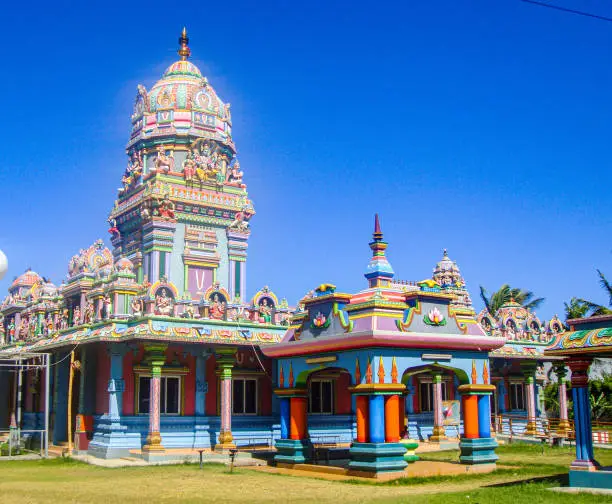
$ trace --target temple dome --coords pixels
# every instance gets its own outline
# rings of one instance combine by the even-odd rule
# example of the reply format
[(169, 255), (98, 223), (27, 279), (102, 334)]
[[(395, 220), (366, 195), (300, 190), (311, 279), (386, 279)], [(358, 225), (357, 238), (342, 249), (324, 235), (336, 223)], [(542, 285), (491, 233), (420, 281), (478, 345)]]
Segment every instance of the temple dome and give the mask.
[(29, 269), (20, 275), (13, 281), (12, 286), (28, 286), (30, 287), (35, 284), (42, 280), (42, 278), (39, 274)]
[(188, 60), (190, 53), (185, 30), (179, 40), (181, 47), (178, 51), (181, 59), (171, 64), (166, 70), (160, 80), (155, 83), (149, 91), (139, 84), (132, 119), (132, 133), (128, 147), (141, 140), (184, 135), (215, 140), (230, 146), (234, 151), (231, 136), (231, 121), (230, 106), (222, 101), (197, 66)]

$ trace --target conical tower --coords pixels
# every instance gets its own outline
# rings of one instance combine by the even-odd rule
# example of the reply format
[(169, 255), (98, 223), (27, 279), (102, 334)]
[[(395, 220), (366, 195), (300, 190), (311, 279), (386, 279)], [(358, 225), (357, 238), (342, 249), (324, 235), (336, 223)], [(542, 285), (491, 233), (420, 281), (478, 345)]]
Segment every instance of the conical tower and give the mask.
[(385, 252), (388, 246), (387, 242), (383, 241), (383, 234), (381, 228), (378, 214), (375, 215), (373, 238), (369, 245), (373, 253), (364, 275), (368, 282), (370, 288), (383, 287), (389, 286), (391, 280), (394, 276), (393, 268), (386, 258)]

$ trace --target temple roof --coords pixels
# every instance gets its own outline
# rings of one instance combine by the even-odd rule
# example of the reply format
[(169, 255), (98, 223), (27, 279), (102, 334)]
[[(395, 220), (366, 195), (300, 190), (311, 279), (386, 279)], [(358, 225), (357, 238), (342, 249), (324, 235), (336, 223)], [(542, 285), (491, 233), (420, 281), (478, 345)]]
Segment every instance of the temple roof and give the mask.
[(180, 135), (187, 135), (191, 137), (212, 139), (222, 142), (234, 150), (231, 134), (231, 123), (230, 106), (222, 101), (196, 65), (188, 60), (191, 52), (188, 46), (189, 40), (185, 28), (179, 39), (180, 47), (178, 51), (180, 59), (169, 66), (160, 79), (147, 91), (144, 86), (139, 85), (132, 116), (132, 134), (128, 147), (141, 140)]
[(545, 354), (556, 356), (573, 356), (580, 355), (602, 357), (612, 357), (612, 315), (604, 315), (606, 316), (590, 317), (579, 319), (575, 319), (568, 321), (572, 330), (564, 333), (557, 334), (554, 340), (545, 351)]

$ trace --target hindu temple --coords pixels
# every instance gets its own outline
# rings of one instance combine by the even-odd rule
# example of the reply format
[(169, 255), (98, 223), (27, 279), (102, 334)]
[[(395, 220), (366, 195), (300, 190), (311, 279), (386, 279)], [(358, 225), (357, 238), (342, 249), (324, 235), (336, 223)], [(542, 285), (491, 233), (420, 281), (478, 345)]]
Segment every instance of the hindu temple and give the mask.
[[(171, 448), (225, 449), (263, 443), (276, 448), (276, 463), (295, 464), (312, 460), (312, 444), (328, 441), (349, 446), (350, 469), (356, 473), (375, 473), (403, 470), (407, 462), (404, 439), (442, 443), (456, 438), (464, 464), (492, 464), (496, 459), (492, 421), (499, 412), (522, 414), (525, 432), (542, 411), (537, 392), (544, 364), (557, 359), (543, 350), (564, 327), (557, 318), (546, 324), (514, 302), (494, 313), (476, 313), (458, 265), (444, 252), (429, 278), (417, 281), (398, 280), (388, 258), (380, 220), (376, 215), (366, 270), (364, 290), (346, 294), (323, 282), (292, 307), (268, 287), (247, 289), (248, 245), (255, 208), (247, 190), (249, 167), (241, 168), (233, 139), (231, 109), (192, 61), (186, 30), (179, 37), (178, 58), (151, 88), (139, 84), (130, 121), (125, 169), (116, 169), (120, 186), (108, 218), (109, 246), (101, 239), (77, 252), (68, 262), (66, 279), (57, 284), (30, 269), (15, 279), (0, 307), (0, 338), (2, 355), (50, 354), (49, 377), (42, 369), (30, 368), (21, 382), (11, 373), (0, 373), (0, 428), (17, 422), (23, 427), (41, 427), (46, 405), (51, 411), (50, 436), (54, 445), (72, 442), (76, 451), (105, 458), (135, 455), (154, 461)], [(48, 398), (42, 385), (47, 379), (51, 385)]]

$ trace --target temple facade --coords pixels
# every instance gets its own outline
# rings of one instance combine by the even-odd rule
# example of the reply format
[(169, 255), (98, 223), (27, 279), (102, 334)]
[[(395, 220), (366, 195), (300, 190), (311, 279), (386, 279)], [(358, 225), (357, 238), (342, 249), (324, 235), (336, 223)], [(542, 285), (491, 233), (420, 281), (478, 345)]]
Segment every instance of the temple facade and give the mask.
[[(179, 58), (149, 90), (139, 84), (132, 115), (125, 171), (108, 219), (111, 248), (100, 239), (70, 259), (65, 280), (58, 286), (30, 269), (15, 279), (0, 307), (0, 351), (7, 356), (45, 352), (51, 354), (51, 396), (45, 399), (43, 370), (27, 371), (19, 395), (16, 374), (0, 373), (0, 427), (42, 428), (45, 404), (51, 409), (51, 440), (56, 446), (71, 441), (77, 451), (108, 458), (137, 453), (152, 461), (170, 448), (207, 448), (222, 450), (236, 446), (277, 443), (281, 462), (306, 461), (309, 445), (319, 442), (358, 443), (352, 462), (354, 470), (375, 471), (398, 467), (399, 438), (442, 442), (451, 437), (463, 437), (462, 458), (466, 463), (495, 461), (490, 425), (493, 414), (508, 411), (522, 414), (526, 424), (537, 412), (536, 383), (545, 345), (564, 326), (556, 319), (545, 325), (518, 305), (509, 304), (493, 315), (483, 312), (477, 316), (459, 268), (445, 251), (430, 277), (420, 281), (398, 281), (388, 260), (378, 217), (370, 247), (373, 253), (365, 271), (367, 288), (355, 294), (338, 293), (333, 285), (322, 284), (292, 308), (265, 285), (250, 296), (247, 287), (247, 255), (251, 219), (255, 214), (233, 141), (230, 104), (222, 102), (209, 82), (191, 61), (186, 31), (179, 37)], [(367, 462), (379, 448), (395, 454), (372, 465)]]

